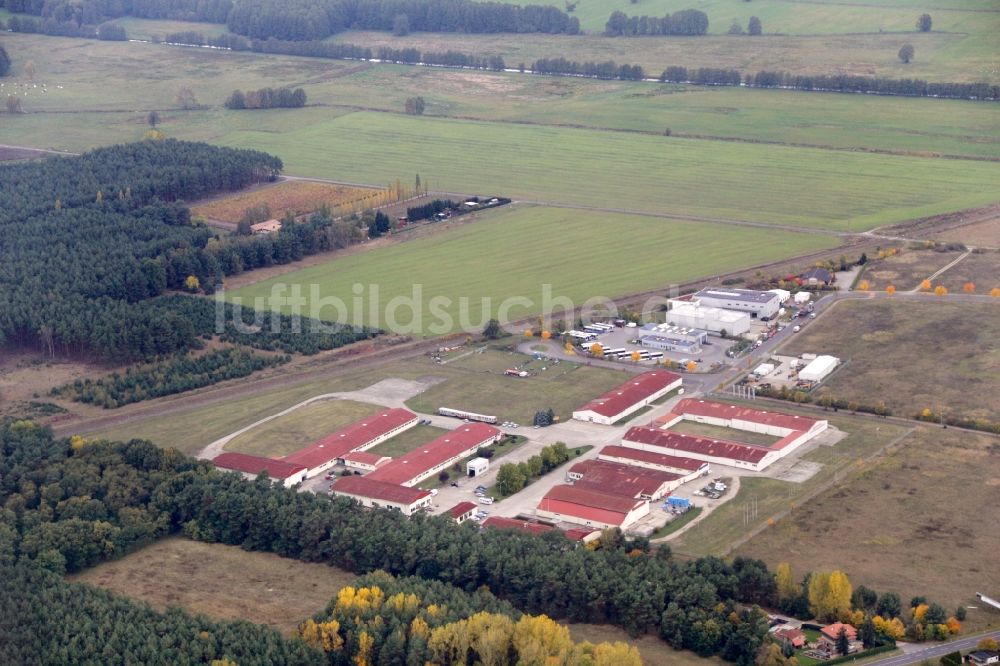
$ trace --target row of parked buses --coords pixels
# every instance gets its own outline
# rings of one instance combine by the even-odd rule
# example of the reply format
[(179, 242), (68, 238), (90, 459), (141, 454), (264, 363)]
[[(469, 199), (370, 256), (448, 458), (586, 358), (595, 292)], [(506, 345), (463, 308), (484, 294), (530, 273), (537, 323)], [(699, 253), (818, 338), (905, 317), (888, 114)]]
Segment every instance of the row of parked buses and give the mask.
[(633, 353), (637, 351), (641, 360), (658, 360), (663, 358), (664, 354), (659, 351), (652, 351), (644, 349), (640, 350), (630, 350), (623, 348), (604, 348), (602, 352), (603, 358), (611, 360), (626, 359), (631, 359)]

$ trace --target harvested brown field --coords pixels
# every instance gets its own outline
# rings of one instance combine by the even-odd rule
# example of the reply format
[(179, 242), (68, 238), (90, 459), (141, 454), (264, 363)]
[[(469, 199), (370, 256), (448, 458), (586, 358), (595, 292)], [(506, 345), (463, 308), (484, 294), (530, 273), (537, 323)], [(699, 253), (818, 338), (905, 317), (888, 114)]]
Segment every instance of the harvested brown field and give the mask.
[[(763, 559), (772, 567), (787, 560), (798, 578), (813, 570), (843, 569), (855, 587), (862, 584), (881, 591), (895, 590), (905, 599), (922, 594), (951, 610), (960, 605), (977, 606), (975, 592), (1000, 589), (1000, 567), (996, 567), (996, 555), (1000, 550), (1000, 532), (988, 528), (990, 511), (1000, 505), (1000, 442), (996, 437), (928, 426), (919, 426), (890, 452), (798, 508), (772, 528), (763, 531), (734, 553)], [(973, 630), (1000, 621), (1000, 614), (970, 609), (965, 628)]]
[(898, 291), (906, 291), (919, 287), (922, 281), (961, 256), (962, 251), (939, 251), (931, 249), (904, 249), (898, 254), (871, 264), (861, 278), (868, 281), (871, 289), (877, 291), (883, 291), (892, 284)]
[(846, 362), (817, 391), (817, 395), (828, 395), (865, 404), (882, 401), (898, 415), (911, 417), (926, 408), (936, 413), (996, 420), (1000, 417), (1000, 319), (996, 315), (996, 304), (958, 302), (931, 296), (917, 300), (888, 299), (840, 301), (832, 310), (797, 334), (781, 351), (794, 355), (811, 352), (834, 355)]
[(325, 607), (341, 588), (353, 582), (355, 575), (328, 565), (302, 562), (268, 553), (248, 552), (234, 546), (198, 542), (180, 538), (169, 538), (157, 542), (119, 560), (102, 564), (69, 578), (71, 582), (84, 582), (149, 604), (158, 610), (177, 605), (193, 613), (201, 613), (217, 619), (242, 619), (271, 626), (287, 634), (293, 633), (299, 623)]
[(971, 281), (974, 288), (974, 293), (983, 294), (989, 294), (993, 288), (1000, 288), (1000, 250), (982, 250), (971, 253), (953, 267), (949, 269), (933, 281), (934, 286), (943, 285), (952, 293), (959, 293), (963, 291), (965, 285)]
[(324, 205), (332, 208), (376, 196), (383, 190), (319, 182), (292, 180), (253, 189), (233, 195), (206, 202), (192, 208), (193, 215), (228, 223), (235, 224), (241, 220), (248, 209), (256, 208), (265, 204), (270, 208), (271, 217), (280, 219), (290, 212), (295, 215), (309, 214)]
[(974, 247), (1000, 248), (1000, 215), (996, 218), (963, 226), (948, 229), (940, 233), (937, 237), (940, 240), (948, 242), (961, 242)]

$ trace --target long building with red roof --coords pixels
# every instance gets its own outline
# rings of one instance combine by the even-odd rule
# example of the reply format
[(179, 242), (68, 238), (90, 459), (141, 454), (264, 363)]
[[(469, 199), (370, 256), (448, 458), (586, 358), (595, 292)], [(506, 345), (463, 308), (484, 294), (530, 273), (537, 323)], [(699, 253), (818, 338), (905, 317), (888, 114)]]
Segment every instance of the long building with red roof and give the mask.
[(693, 458), (613, 445), (602, 447), (597, 459), (672, 473), (681, 476), (681, 483), (685, 483), (699, 476), (706, 475), (710, 472), (710, 466), (707, 462)]
[(600, 529), (614, 527), (618, 527), (624, 530), (649, 513), (649, 501), (642, 499), (637, 499), (566, 485), (556, 485), (542, 498), (536, 509), (536, 514), (540, 517), (577, 524)]
[(584, 460), (575, 464), (569, 469), (567, 476), (574, 481), (574, 487), (593, 490), (635, 499), (659, 500), (681, 485), (681, 477), (677, 474), (602, 460)]
[(242, 473), (246, 478), (256, 478), (261, 472), (267, 472), (270, 478), (276, 481), (281, 481), (286, 487), (290, 487), (305, 480), (307, 470), (304, 466), (291, 464), (286, 462), (269, 458), (234, 452), (224, 452), (212, 460), (213, 464), (218, 468)]
[(499, 429), (483, 423), (467, 423), (417, 448), (368, 474), (366, 478), (404, 486), (413, 486), (421, 481), (446, 469), (456, 462), (474, 453), (480, 448), (488, 446), (500, 440), (503, 435)]
[(682, 376), (663, 370), (654, 370), (637, 375), (614, 389), (592, 400), (573, 413), (573, 419), (608, 425), (613, 424), (665, 395), (682, 384)]
[(819, 433), (826, 429), (828, 422), (797, 415), (751, 408), (739, 405), (692, 398), (679, 400), (669, 413), (658, 419), (657, 424), (664, 428), (668, 428), (681, 420), (687, 420), (741, 430), (766, 434), (783, 438), (796, 432)]
[(308, 469), (307, 477), (311, 478), (334, 466), (347, 454), (354, 451), (364, 451), (418, 424), (419, 420), (417, 415), (405, 409), (396, 408), (382, 411), (375, 415), (358, 421), (327, 436), (294, 453), (284, 457), (283, 461), (291, 464), (304, 466)]
[(395, 509), (408, 516), (420, 510), (431, 506), (432, 494), (428, 491), (375, 480), (369, 476), (350, 476), (338, 478), (331, 488), (331, 493), (336, 496), (348, 497), (367, 507), (377, 507)]
[(513, 529), (536, 535), (540, 535), (555, 530), (554, 526), (540, 523), (504, 517), (489, 517), (481, 523), (485, 528), (500, 529)]

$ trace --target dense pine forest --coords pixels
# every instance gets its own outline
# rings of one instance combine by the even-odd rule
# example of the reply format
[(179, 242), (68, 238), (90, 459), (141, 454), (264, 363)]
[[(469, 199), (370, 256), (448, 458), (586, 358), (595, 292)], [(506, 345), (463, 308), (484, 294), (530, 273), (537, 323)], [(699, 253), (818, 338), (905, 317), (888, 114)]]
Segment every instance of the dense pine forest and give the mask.
[[(196, 347), (196, 337), (216, 333), (216, 304), (193, 297), (156, 298), (171, 289), (211, 293), (224, 276), (258, 267), (297, 260), (308, 254), (347, 245), (349, 231), (322, 213), (302, 225), (290, 220), (275, 237), (218, 239), (214, 231), (192, 221), (183, 201), (275, 179), (282, 166), (280, 159), (259, 152), (221, 148), (167, 139), (101, 148), (77, 157), (54, 157), (40, 161), (0, 166), (5, 205), (0, 213), (0, 345), (40, 348), (51, 355), (87, 352), (118, 361), (149, 360)], [(296, 322), (286, 317), (275, 317), (275, 325), (262, 333), (226, 321), (225, 339), (266, 349), (308, 353), (335, 348), (377, 332), (347, 327), (320, 327), (314, 321)], [(239, 314), (250, 324), (260, 324), (260, 315), (245, 307)], [(296, 334), (300, 325), (308, 335)]]

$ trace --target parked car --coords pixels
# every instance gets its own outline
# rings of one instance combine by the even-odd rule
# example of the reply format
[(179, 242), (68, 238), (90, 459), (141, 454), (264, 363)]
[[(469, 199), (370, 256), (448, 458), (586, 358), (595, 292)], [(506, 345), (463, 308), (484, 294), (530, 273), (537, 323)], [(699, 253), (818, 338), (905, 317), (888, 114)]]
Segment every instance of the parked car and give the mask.
[(455, 488), (459, 487), (459, 484), (456, 482), (451, 482), (450, 485), (451, 487), (455, 487)]
[(494, 503), (494, 499), (491, 497), (482, 496), (478, 499), (479, 503), (489, 505)]

